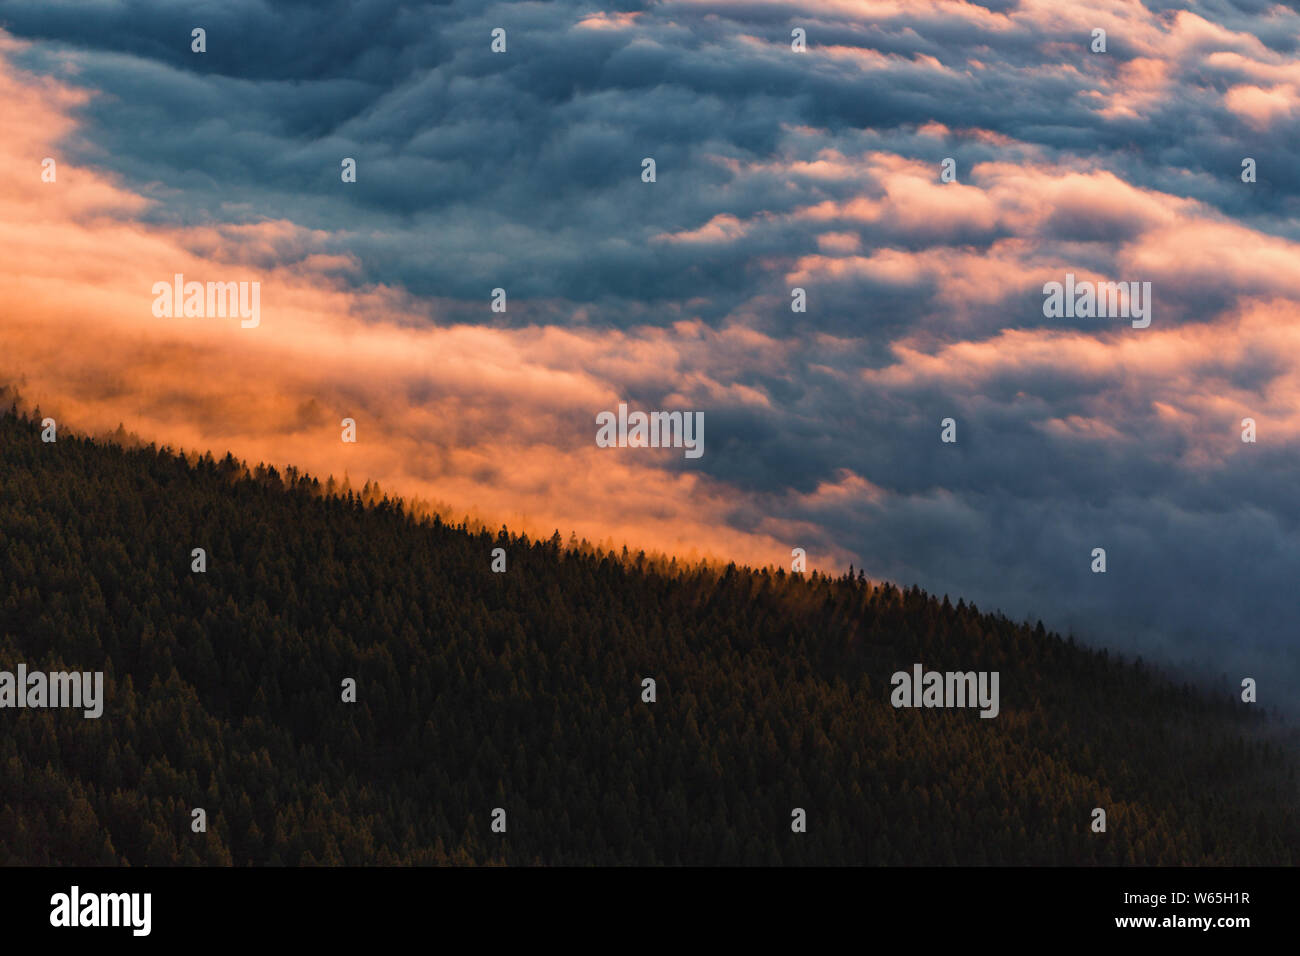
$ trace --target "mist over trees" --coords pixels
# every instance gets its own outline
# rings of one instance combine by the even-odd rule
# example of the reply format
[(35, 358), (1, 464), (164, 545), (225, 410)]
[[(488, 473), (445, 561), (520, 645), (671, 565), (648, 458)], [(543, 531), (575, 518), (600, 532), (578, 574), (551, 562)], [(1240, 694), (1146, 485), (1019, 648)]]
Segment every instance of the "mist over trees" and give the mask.
[[(368, 494), (328, 492), (316, 478), (237, 462), (64, 435), (43, 444), (38, 421), (14, 408), (0, 416), (0, 666), (105, 672), (106, 705), (99, 720), (66, 710), (0, 710), (0, 864), (890, 864), (1295, 864), (1300, 856), (1295, 763), (1275, 738), (1276, 723), (1226, 692), (1218, 698), (1027, 624), (850, 574), (836, 577), (677, 564), (550, 539), (537, 541), (416, 516), (402, 503)], [(919, 662), (932, 669), (1000, 672), (1001, 708), (994, 720), (968, 710), (892, 708), (889, 675)], [(1107, 832), (1091, 832), (1092, 810), (1106, 810)], [(206, 810), (207, 832), (191, 831), (192, 809)], [(491, 571), (493, 548), (506, 550), (507, 571)], [(206, 572), (192, 571), (192, 549), (205, 549)], [(794, 809), (806, 811), (806, 833), (791, 830)], [(505, 810), (506, 832), (493, 832), (494, 809)], [(643, 701), (643, 679), (655, 679), (656, 700)], [(344, 680), (356, 680), (356, 703), (344, 701)]]

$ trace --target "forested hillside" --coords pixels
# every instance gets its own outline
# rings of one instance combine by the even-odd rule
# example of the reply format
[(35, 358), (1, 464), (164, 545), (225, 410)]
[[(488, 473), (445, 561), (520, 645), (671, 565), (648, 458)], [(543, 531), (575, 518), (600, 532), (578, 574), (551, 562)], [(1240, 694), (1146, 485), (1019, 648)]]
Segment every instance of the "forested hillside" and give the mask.
[[(399, 503), (325, 494), (317, 480), (224, 461), (59, 435), (57, 444), (41, 443), (39, 424), (11, 409), (0, 416), (0, 669), (104, 670), (107, 701), (100, 720), (67, 710), (0, 709), (0, 864), (754, 864), (1297, 863), (1300, 853), (1296, 771), (1263, 717), (1225, 692), (1216, 699), (1029, 625), (860, 578), (663, 566), (643, 559), (482, 532), (411, 516)], [(889, 676), (918, 662), (931, 669), (1000, 671), (1001, 713), (983, 720), (975, 710), (893, 709)], [(191, 809), (207, 810), (208, 833), (191, 832)], [(1092, 808), (1107, 810), (1107, 833), (1090, 831)], [(791, 832), (791, 809), (807, 811), (807, 833)], [(506, 573), (490, 570), (494, 547), (507, 550)], [(206, 549), (207, 572), (191, 571), (192, 549)], [(507, 811), (506, 833), (491, 831), (493, 808)], [(644, 677), (656, 679), (657, 702), (642, 702)], [(342, 701), (343, 679), (356, 678), (357, 702)]]

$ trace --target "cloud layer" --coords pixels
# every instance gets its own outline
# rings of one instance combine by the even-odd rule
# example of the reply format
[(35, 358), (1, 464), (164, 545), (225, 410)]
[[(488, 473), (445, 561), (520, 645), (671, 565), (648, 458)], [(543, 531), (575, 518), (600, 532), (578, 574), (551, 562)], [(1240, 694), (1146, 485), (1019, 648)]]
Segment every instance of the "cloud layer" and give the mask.
[[(1292, 583), (1300, 574), (1300, 267), (1298, 15), (1278, 5), (1202, 4), (1186, 9), (1111, 0), (1097, 4), (917, 2), (683, 2), (598, 10), (578, 4), (412, 5), (374, 1), (356, 4), (224, 4), (196, 14), (162, 4), (0, 3), (0, 93), (9, 108), (0, 185), (0, 373), (21, 381), (32, 398), (88, 430), (125, 424), (148, 438), (380, 482), (534, 530), (782, 565), (801, 546), (824, 568), (848, 566), (1030, 616), (1089, 640), (1223, 676), (1224, 693), (1249, 673), (1269, 700), (1300, 687)], [(705, 412), (707, 453), (696, 462), (666, 449), (596, 449), (594, 415), (618, 404)], [(150, 287), (178, 272), (196, 280), (260, 280), (263, 324), (152, 317)], [(1110, 319), (1045, 319), (1042, 286), (1069, 273), (1081, 280), (1151, 282), (1154, 307), (1149, 329)], [(341, 418), (357, 419), (360, 443), (339, 442)], [(209, 53), (190, 53), (191, 27), (206, 27)], [(358, 183), (339, 182), (342, 157), (357, 159)], [(1090, 573), (1094, 547), (1107, 549), (1108, 574)], [(57, 183), (39, 180), (45, 156), (59, 160)], [(1093, 28), (1107, 30), (1107, 53), (1089, 52)], [(506, 54), (488, 49), (496, 26), (508, 30)], [(807, 312), (791, 312), (791, 288), (806, 289)], [(957, 420), (957, 443), (938, 441), (946, 417)], [(792, 28), (807, 30), (808, 52), (791, 51)], [(488, 308), (495, 287), (508, 290), (506, 313)], [(657, 182), (641, 182), (642, 158), (656, 159)], [(1240, 441), (1245, 417), (1257, 422), (1258, 443)], [(956, 160), (956, 183), (940, 181), (944, 158)], [(1256, 161), (1257, 182), (1242, 182), (1243, 159)]]

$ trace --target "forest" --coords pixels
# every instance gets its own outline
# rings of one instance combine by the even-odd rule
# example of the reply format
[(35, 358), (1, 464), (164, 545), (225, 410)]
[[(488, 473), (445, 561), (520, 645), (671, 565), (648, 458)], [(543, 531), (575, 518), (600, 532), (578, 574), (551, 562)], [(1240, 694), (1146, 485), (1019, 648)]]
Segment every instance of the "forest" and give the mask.
[[(1294, 735), (1278, 717), (1238, 699), (1230, 682), (1215, 693), (1029, 623), (863, 576), (720, 566), (604, 549), (557, 533), (542, 541), (428, 514), (384, 494), (235, 459), (60, 432), (55, 443), (41, 441), (40, 415), (14, 404), (0, 412), (0, 670), (104, 672), (103, 715), (93, 720), (72, 709), (0, 709), (0, 865), (920, 865), (1295, 864), (1300, 858)], [(891, 707), (890, 676), (920, 663), (944, 671), (999, 672), (1000, 712), (986, 720), (974, 709)], [(1106, 832), (1092, 830), (1094, 808), (1106, 810)], [(493, 572), (493, 549), (505, 549), (506, 571)], [(205, 810), (206, 832), (192, 829), (194, 809)], [(205, 551), (206, 570), (193, 571), (196, 548)], [(795, 810), (805, 811), (806, 830), (791, 827)]]

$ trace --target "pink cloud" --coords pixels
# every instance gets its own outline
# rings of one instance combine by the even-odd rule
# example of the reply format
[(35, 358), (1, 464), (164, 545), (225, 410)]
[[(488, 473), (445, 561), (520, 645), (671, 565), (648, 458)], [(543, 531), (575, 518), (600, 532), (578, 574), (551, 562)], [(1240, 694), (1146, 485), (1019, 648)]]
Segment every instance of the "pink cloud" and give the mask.
[(1231, 88), (1224, 95), (1225, 106), (1254, 129), (1263, 130), (1272, 126), (1280, 120), (1290, 119), (1300, 108), (1300, 89), (1294, 86), (1282, 85), (1265, 88), (1253, 85), (1239, 85)]
[[(759, 563), (788, 560), (789, 546), (761, 531), (732, 529), (722, 522), (733, 494), (697, 472), (665, 467), (682, 459), (680, 449), (597, 449), (595, 415), (625, 399), (621, 390), (656, 369), (676, 369), (677, 400), (695, 410), (708, 401), (762, 405), (768, 397), (727, 377), (727, 367), (780, 366), (782, 345), (746, 328), (711, 330), (695, 322), (617, 333), (533, 327), (518, 329), (430, 325), (423, 308), (397, 289), (352, 289), (336, 278), (352, 260), (319, 252), (322, 236), (285, 221), (188, 229), (142, 225), (131, 218), (148, 203), (102, 173), (60, 161), (56, 183), (42, 183), (40, 160), (63, 155), (57, 143), (75, 129), (72, 111), (86, 96), (18, 72), (0, 59), (0, 98), (6, 102), (6, 136), (0, 139), (0, 163), (15, 173), (0, 179), (0, 217), (9, 225), (0, 235), (0, 374), (68, 428), (98, 434), (122, 425), (151, 440), (193, 450), (232, 451), (240, 457), (363, 481), (376, 478), (390, 491), (427, 499), (535, 534), (573, 530), (592, 539), (696, 555), (713, 554)], [(242, 330), (237, 319), (153, 317), (151, 287), (179, 273), (198, 281), (259, 281), (262, 292), (260, 326)], [(357, 420), (358, 444), (342, 443), (340, 422), (345, 416)], [(253, 268), (265, 256), (286, 260), (272, 268)]]

